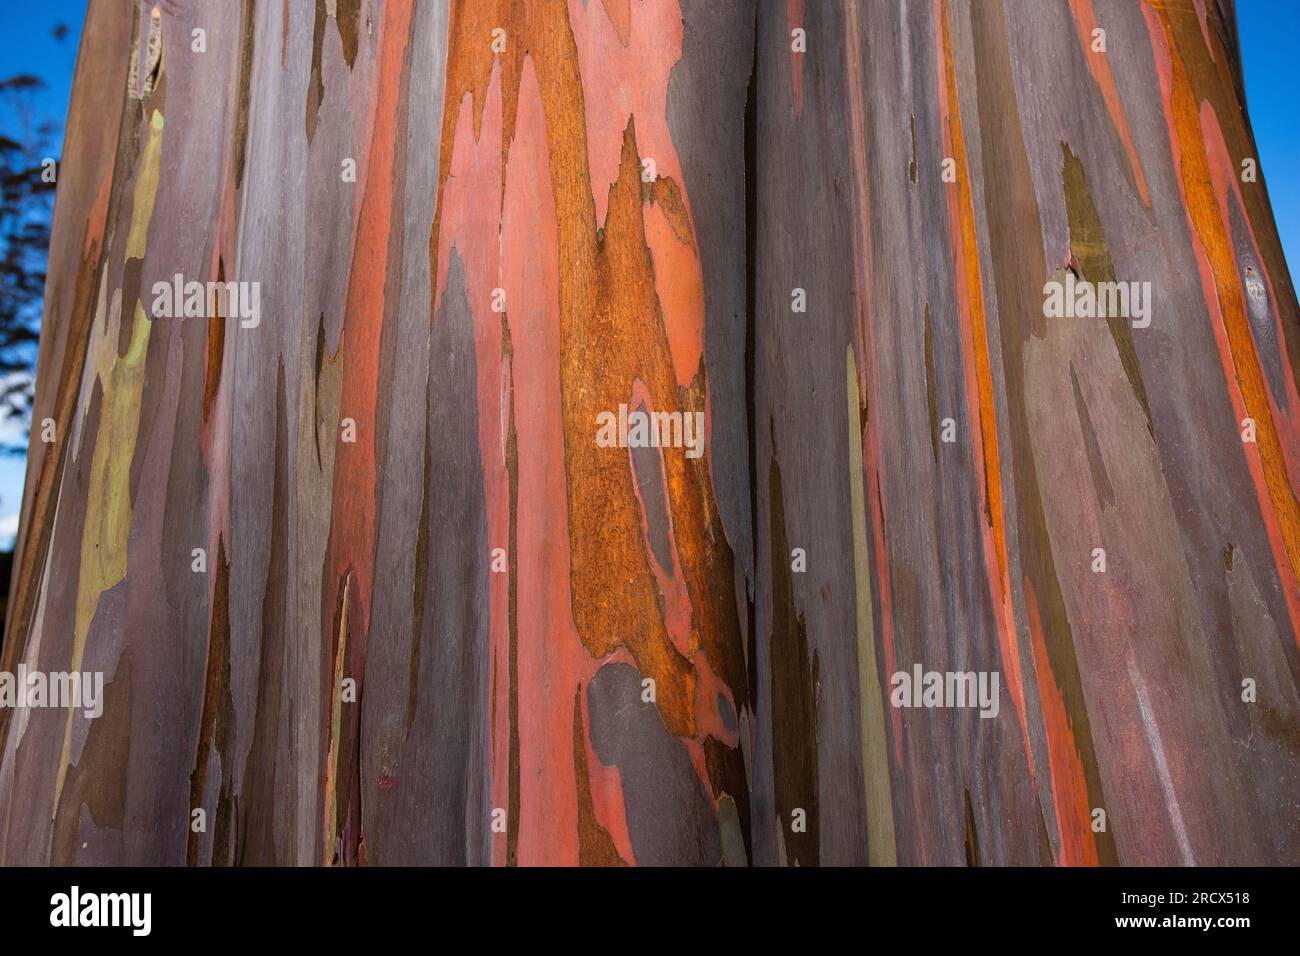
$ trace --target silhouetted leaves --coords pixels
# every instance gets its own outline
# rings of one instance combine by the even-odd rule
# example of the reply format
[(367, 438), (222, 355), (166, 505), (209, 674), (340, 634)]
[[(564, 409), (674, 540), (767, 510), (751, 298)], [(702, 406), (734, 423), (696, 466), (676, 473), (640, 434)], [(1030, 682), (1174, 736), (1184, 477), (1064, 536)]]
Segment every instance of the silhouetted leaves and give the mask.
[[(55, 183), (49, 180), (57, 165), (51, 166), (50, 144), (59, 129), (57, 123), (36, 117), (36, 94), (46, 88), (42, 78), (24, 73), (0, 80), (0, 101), (4, 130), (0, 137), (0, 416), (25, 420), (30, 417), (34, 369), (43, 298)], [(24, 453), (25, 447), (10, 445), (0, 448), (4, 453)], [(54, 28), (56, 41), (67, 35), (66, 26)]]

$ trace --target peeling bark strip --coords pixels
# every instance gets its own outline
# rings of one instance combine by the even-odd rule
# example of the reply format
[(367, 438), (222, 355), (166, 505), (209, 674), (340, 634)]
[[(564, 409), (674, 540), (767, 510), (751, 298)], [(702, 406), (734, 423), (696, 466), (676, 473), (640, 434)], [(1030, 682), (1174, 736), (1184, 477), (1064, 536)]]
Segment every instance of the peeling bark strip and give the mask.
[[(103, 672), (103, 711), (0, 708), (0, 864), (1300, 864), (1295, 781), (1300, 774), (1300, 318), (1262, 182), (1240, 175), (1253, 152), (1229, 3), (1011, 0), (817, 3), (739, 0), (324, 0), (217, 5), (91, 0), (74, 89), (51, 251), (34, 416), (55, 419), (58, 440), (31, 449), (2, 670)], [(1150, 283), (1151, 323), (1047, 316), (1044, 284)], [(257, 283), (261, 319), (152, 316), (153, 283)], [(996, 717), (958, 706), (893, 706), (895, 674), (999, 675)], [(687, 441), (630, 441), (632, 416), (691, 423), (704, 419), (703, 455)], [(601, 416), (630, 413), (617, 443), (596, 440)]]

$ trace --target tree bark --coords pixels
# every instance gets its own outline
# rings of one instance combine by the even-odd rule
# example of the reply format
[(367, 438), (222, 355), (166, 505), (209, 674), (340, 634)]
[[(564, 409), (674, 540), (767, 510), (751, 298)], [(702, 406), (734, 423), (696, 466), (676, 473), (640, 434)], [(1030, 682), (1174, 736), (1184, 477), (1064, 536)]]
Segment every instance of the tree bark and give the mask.
[[(1, 670), (103, 673), (102, 714), (67, 707), (0, 709), (0, 864), (1212, 864), (1300, 862), (1293, 784), (1300, 772), (1297, 304), (1253, 151), (1230, 3), (1003, 0), (859, 3), (573, 0), (567, 3), (247, 0), (240, 6), (90, 0), (60, 173), (33, 421), (54, 437), (32, 446)], [(1147, 315), (1048, 316), (1049, 283), (1145, 283)], [(915, 670), (998, 680), (988, 707), (929, 706), (899, 689)], [(158, 296), (179, 281), (249, 283), (240, 309), (165, 317)], [(679, 417), (673, 447), (627, 447), (620, 428), (639, 413)]]

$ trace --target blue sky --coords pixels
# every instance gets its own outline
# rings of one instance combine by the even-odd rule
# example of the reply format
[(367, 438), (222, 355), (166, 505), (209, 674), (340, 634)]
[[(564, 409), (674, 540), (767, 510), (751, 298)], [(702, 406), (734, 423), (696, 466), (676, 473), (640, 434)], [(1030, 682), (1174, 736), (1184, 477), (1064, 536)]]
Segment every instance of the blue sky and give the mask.
[[(42, 118), (49, 118), (61, 124), (66, 114), (86, 0), (41, 0), (41, 3), (23, 4), (21, 11), (10, 9), (5, 27), (0, 33), (0, 78), (23, 73), (36, 74), (48, 84), (37, 103)], [(16, 533), (26, 465), (22, 456), (0, 455), (0, 548), (11, 548)], [(22, 432), (15, 422), (0, 423), (0, 442), (22, 442)], [(58, 23), (67, 24), (70, 32), (61, 43), (54, 40), (52, 33)]]
[[(11, 11), (0, 37), (0, 74), (6, 77), (21, 73), (30, 73), (41, 77), (48, 86), (44, 99), (50, 116), (61, 123), (66, 113), (86, 0), (41, 0), (40, 3), (22, 4), (22, 12)], [(56, 42), (51, 35), (57, 23), (67, 24), (69, 33), (62, 43)]]
[[(1300, 151), (1300, 112), (1295, 103), (1300, 80), (1295, 43), (1300, 16), (1300, 3), (1295, 0), (1238, 0), (1237, 9), (1249, 111), (1257, 142), (1260, 164), (1289, 264), (1293, 270), (1300, 261)], [(61, 121), (66, 112), (86, 0), (45, 0), (22, 4), (21, 14), (13, 11), (0, 35), (0, 76), (28, 73), (39, 75), (49, 86), (42, 97), (43, 113)], [(15, 533), (26, 465), (21, 457), (0, 456), (0, 548), (10, 548)], [(53, 39), (52, 32), (57, 23), (66, 23), (70, 32), (61, 44)], [(14, 428), (0, 426), (0, 435), (12, 441)]]
[(1297, 279), (1296, 269), (1300, 264), (1300, 159), (1300, 110), (1297, 106), (1297, 94), (1300, 89), (1300, 66), (1297, 62), (1296, 38), (1300, 28), (1300, 4), (1293, 0), (1238, 0), (1238, 18), (1249, 113), (1256, 139), (1261, 167), (1294, 283)]

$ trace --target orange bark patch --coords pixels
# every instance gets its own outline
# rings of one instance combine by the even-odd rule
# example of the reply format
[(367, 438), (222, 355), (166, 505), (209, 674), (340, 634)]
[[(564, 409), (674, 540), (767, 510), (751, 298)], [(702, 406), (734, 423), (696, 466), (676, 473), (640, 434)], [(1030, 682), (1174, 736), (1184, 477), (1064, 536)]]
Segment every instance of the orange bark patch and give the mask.
[(965, 389), (972, 418), (979, 423), (979, 441), (973, 452), (983, 471), (982, 494), (985, 504), (985, 546), (987, 571), (998, 628), (1000, 655), (1009, 672), (1010, 686), (1024, 740), (1026, 755), (1032, 769), (1033, 758), (1027, 734), (1025, 703), (1018, 645), (1010, 603), (1010, 585), (1006, 554), (1004, 510), (993, 383), (989, 353), (987, 324), (979, 266), (979, 253), (967, 155), (952, 53), (948, 7), (943, 5), (941, 21), (944, 87), (946, 91), (944, 139), (957, 164), (957, 181), (948, 192), (950, 221), (952, 225), (954, 269), (958, 274), (956, 289), (959, 316), (961, 320)]
[(1174, 39), (1169, 10), (1161, 4), (1154, 15), (1159, 17), (1164, 43), (1158, 47), (1168, 74), (1162, 75), (1162, 88), (1184, 203), (1207, 302), (1214, 323), (1224, 369), (1238, 413), (1255, 419), (1257, 442), (1242, 444), (1256, 485), (1261, 511), (1276, 558), (1292, 618), (1293, 630), (1300, 643), (1300, 596), (1297, 592), (1297, 576), (1300, 572), (1300, 509), (1287, 474), (1281, 439), (1274, 420), (1271, 401), (1245, 311), (1243, 292), (1231, 241), (1216, 197), (1202, 130), (1201, 113)]
[[(430, 238), (435, 314), (446, 293), (452, 250), (460, 260), (474, 325), (478, 412), (490, 546), (510, 548), (510, 573), (491, 575), (492, 800), (510, 811), (509, 834), (494, 836), (494, 856), (519, 863), (578, 863), (581, 843), (607, 857), (602, 827), (623, 859), (633, 858), (617, 781), (575, 738), (575, 694), (603, 663), (622, 657), (656, 682), (657, 706), (669, 731), (689, 738), (722, 726), (716, 696), (696, 693), (718, 673), (739, 710), (748, 698), (730, 551), (714, 505), (707, 458), (685, 459), (683, 448), (662, 448), (663, 497), (674, 568), (656, 576), (628, 450), (596, 446), (597, 414), (616, 411), (638, 389), (648, 408), (686, 414), (708, 411), (703, 356), (703, 283), (689, 205), (667, 123), (667, 79), (681, 52), (682, 20), (675, 3), (631, 4), (626, 37), (621, 30), (621, 6), (499, 3), (457, 3), (452, 10), (437, 213)], [(493, 286), (505, 289), (505, 316), (489, 309)], [(505, 30), (506, 51), (490, 48), (495, 28)], [(657, 176), (643, 180), (641, 159), (654, 158)]]
[(1062, 694), (1055, 680), (1046, 646), (1036, 597), (1031, 583), (1026, 577), (1024, 585), (1029, 628), (1044, 720), (1049, 769), (1052, 785), (1057, 828), (1060, 838), (1059, 865), (1098, 865), (1097, 847), (1091, 836), (1091, 813), (1086, 776), (1075, 742), (1070, 717)]

